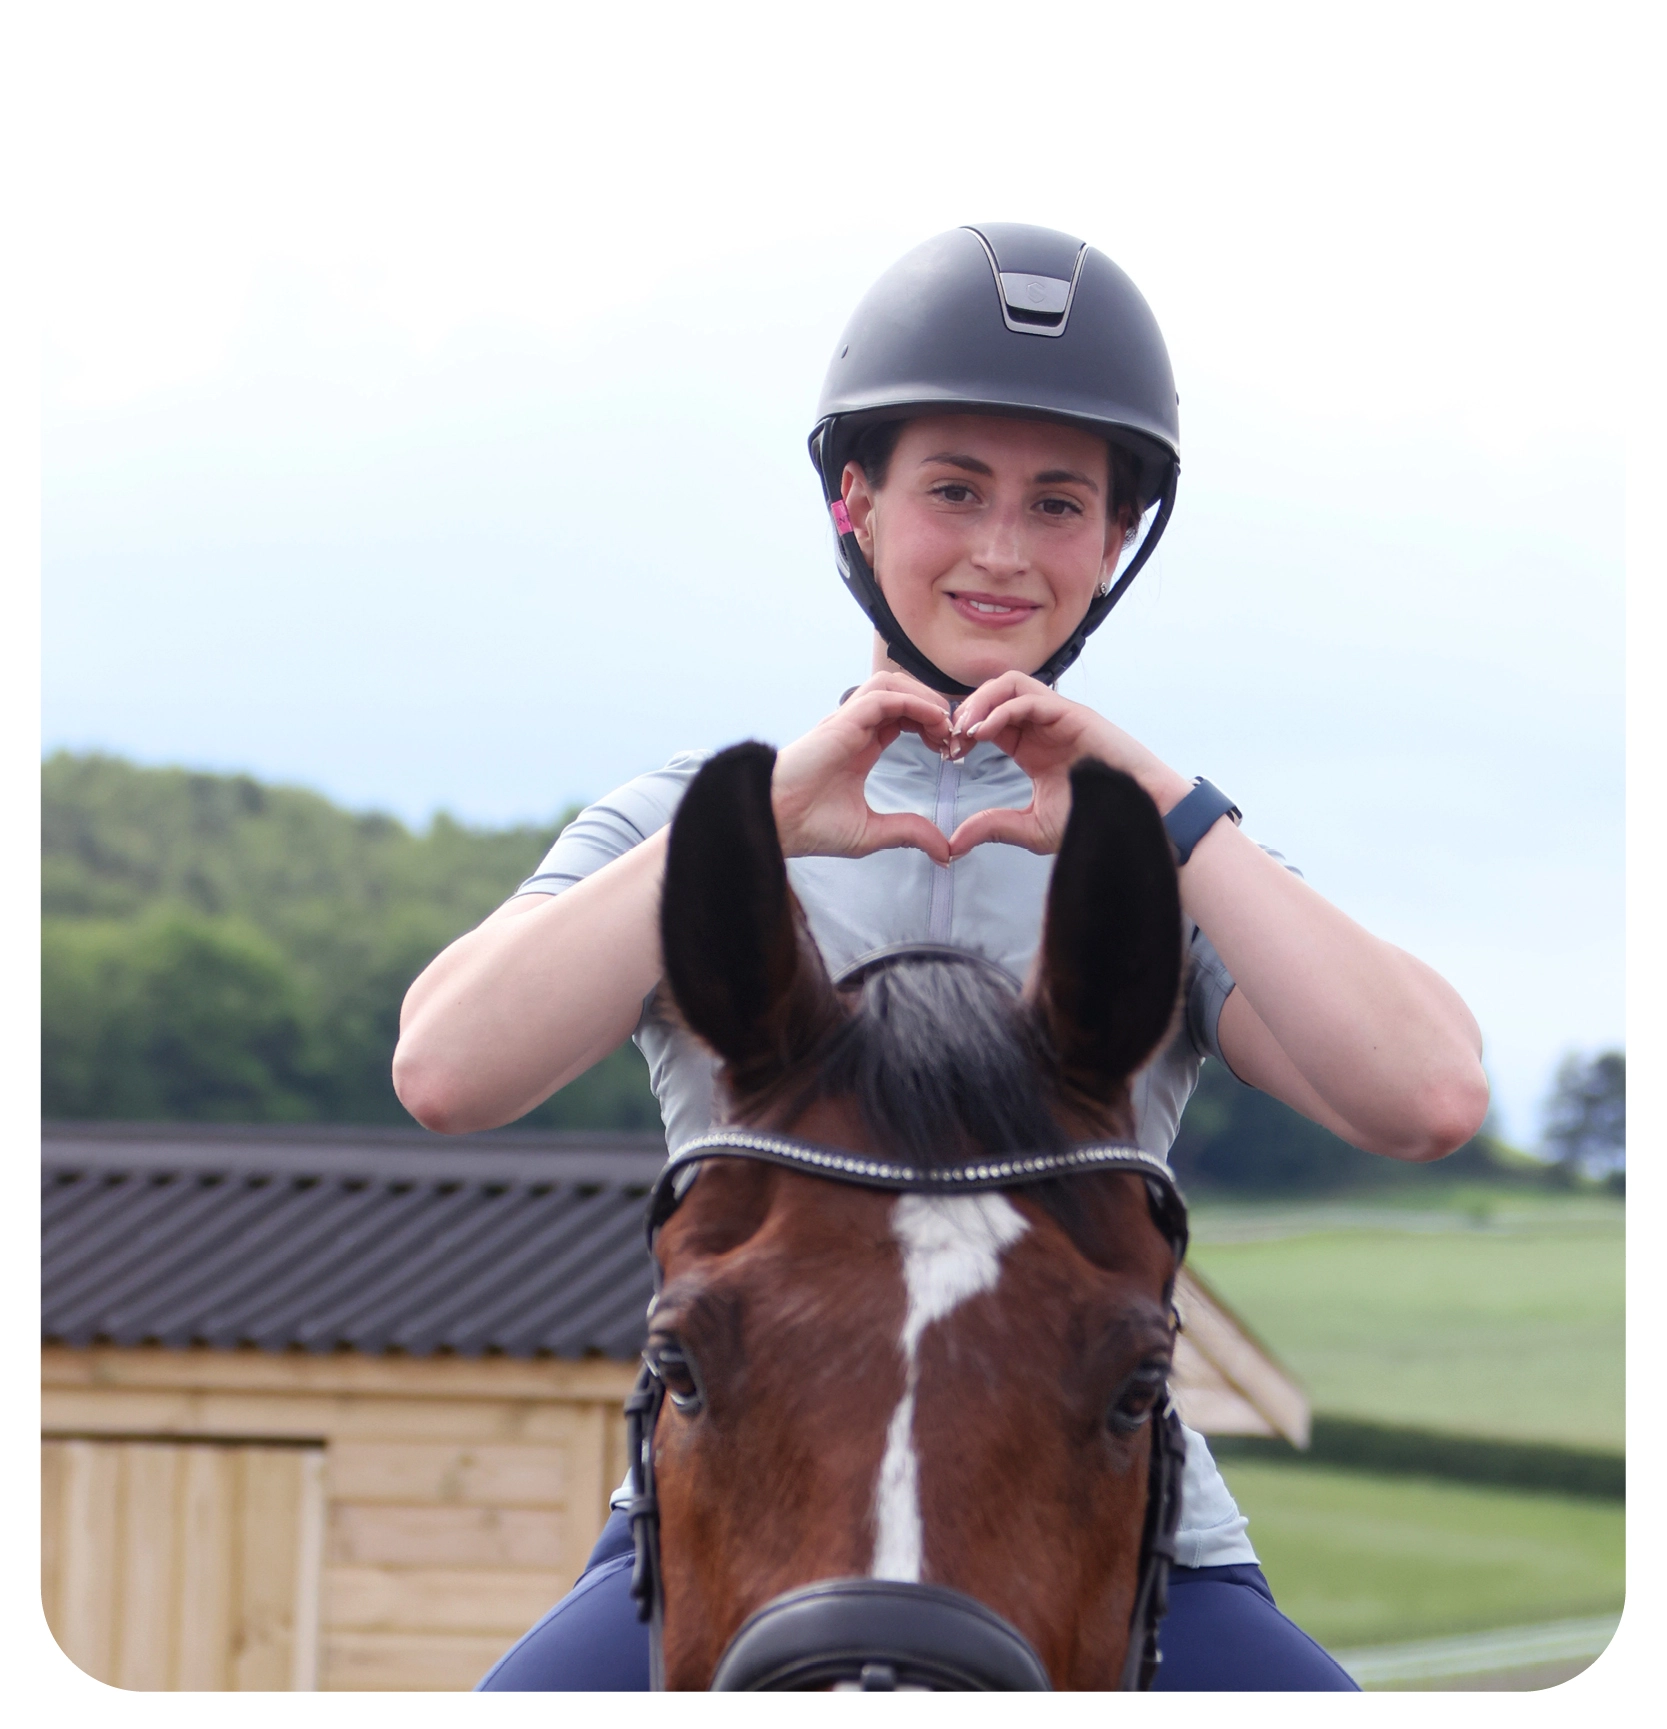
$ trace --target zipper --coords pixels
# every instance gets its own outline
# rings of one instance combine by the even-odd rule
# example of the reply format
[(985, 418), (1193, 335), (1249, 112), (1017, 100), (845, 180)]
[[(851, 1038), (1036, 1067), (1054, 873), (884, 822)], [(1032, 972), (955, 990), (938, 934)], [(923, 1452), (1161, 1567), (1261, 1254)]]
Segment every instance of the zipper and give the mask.
[[(953, 910), (953, 865), (943, 866), (934, 863), (929, 906), (927, 941), (939, 943), (949, 943)], [(940, 763), (936, 793), (935, 824), (946, 838), (953, 833), (956, 801), (961, 773), (961, 763), (945, 760)]]

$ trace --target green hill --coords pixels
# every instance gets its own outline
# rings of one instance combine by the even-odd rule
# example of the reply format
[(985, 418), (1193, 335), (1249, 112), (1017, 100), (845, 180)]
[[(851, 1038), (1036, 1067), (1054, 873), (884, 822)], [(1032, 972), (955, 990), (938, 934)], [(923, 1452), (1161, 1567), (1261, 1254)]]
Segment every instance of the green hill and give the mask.
[[(440, 949), (491, 911), (534, 868), (562, 825), (472, 830), (441, 814), (419, 835), (386, 815), (349, 813), (313, 792), (232, 776), (139, 767), (107, 756), (58, 753), (43, 763), (43, 1110), (48, 1117), (369, 1123), (407, 1121), (388, 1080), (400, 1002), (410, 981)], [(526, 1119), (545, 1126), (656, 1127), (659, 1120), (640, 1059), (628, 1046)]]

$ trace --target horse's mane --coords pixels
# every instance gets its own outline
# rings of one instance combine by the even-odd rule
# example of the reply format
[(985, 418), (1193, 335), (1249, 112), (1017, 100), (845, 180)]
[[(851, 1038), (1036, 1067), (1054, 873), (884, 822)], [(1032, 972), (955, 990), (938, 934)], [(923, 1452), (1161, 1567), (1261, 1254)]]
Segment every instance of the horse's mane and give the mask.
[(970, 959), (910, 957), (876, 968), (863, 978), (852, 1014), (837, 1026), (791, 1083), (795, 1112), (819, 1097), (849, 1097), (855, 1102), (878, 1153), (922, 1168), (940, 1167), (980, 1154), (1061, 1150), (1070, 1144), (1056, 1117), (1058, 1102), (1054, 1060), (1033, 1011), (997, 969)]

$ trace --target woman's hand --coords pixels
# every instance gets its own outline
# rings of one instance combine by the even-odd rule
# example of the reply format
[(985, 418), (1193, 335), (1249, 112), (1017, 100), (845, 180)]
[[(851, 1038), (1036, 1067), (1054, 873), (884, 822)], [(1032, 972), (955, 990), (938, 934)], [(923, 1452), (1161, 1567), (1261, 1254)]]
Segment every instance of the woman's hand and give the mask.
[(1123, 731), (1083, 705), (1069, 701), (1035, 679), (1010, 672), (987, 682), (961, 704), (951, 730), (951, 754), (963, 754), (975, 743), (992, 742), (1010, 756), (1033, 782), (1033, 800), (1026, 809), (994, 808), (975, 813), (958, 826), (949, 842), (950, 857), (959, 858), (986, 841), (1006, 842), (1043, 855), (1058, 851), (1070, 809), (1069, 769), (1084, 756), (1093, 756), (1133, 776), (1165, 813), (1190, 789), (1190, 783)]
[(876, 813), (866, 802), (865, 781), (881, 754), (903, 731), (916, 732), (931, 749), (945, 751), (951, 740), (948, 700), (906, 675), (884, 671), (872, 677), (814, 729), (778, 753), (772, 787), (777, 828), (785, 856), (857, 857), (895, 847), (916, 847), (941, 865), (951, 861), (950, 844), (933, 823), (917, 813)]

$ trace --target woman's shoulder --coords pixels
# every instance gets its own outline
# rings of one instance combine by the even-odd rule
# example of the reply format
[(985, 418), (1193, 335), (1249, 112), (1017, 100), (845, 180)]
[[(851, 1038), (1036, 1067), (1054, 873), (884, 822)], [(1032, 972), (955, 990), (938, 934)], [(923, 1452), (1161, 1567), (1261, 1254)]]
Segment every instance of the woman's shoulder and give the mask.
[(713, 754), (710, 750), (691, 749), (676, 753), (663, 766), (643, 772), (587, 806), (574, 821), (582, 821), (594, 814), (610, 813), (627, 821), (636, 832), (637, 840), (645, 839), (669, 822), (689, 785), (702, 765)]
[(558, 893), (651, 837), (670, 822), (687, 787), (712, 752), (703, 749), (678, 752), (662, 767), (642, 773), (584, 807), (562, 830), (537, 871), (522, 883), (516, 893)]
[(662, 821), (668, 821), (697, 772), (714, 753), (707, 749), (690, 749), (676, 753), (661, 767), (640, 774), (597, 803), (606, 805), (641, 804), (656, 810), (665, 809)]

